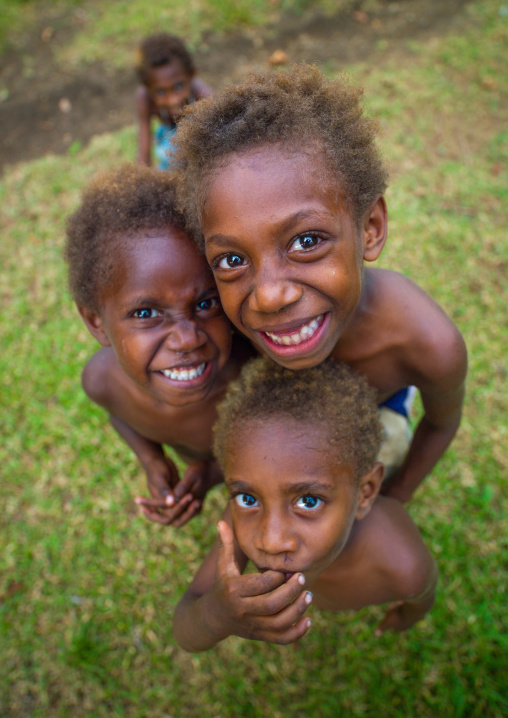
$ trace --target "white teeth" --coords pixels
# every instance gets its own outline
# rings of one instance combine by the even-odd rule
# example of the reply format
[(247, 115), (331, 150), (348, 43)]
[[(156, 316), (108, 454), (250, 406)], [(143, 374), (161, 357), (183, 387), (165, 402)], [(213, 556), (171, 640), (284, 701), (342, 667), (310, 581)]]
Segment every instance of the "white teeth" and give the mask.
[(207, 363), (203, 363), (196, 367), (187, 368), (175, 368), (171, 369), (161, 370), (161, 373), (168, 378), (178, 381), (188, 381), (199, 377), (204, 371)]
[(299, 331), (291, 334), (275, 334), (267, 331), (266, 334), (275, 344), (288, 346), (291, 345), (298, 345), (312, 337), (318, 328), (323, 317), (323, 315), (321, 315), (301, 327)]

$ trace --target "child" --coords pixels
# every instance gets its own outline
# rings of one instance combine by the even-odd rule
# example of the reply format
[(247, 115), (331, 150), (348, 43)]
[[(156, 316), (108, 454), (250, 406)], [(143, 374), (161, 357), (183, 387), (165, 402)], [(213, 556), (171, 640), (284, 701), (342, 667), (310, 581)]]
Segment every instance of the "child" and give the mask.
[(241, 85), (228, 87), (190, 110), (179, 131), (178, 189), (180, 202), (195, 233), (199, 234), (217, 283), (224, 310), (231, 320), (260, 350), (285, 367), (297, 370), (315, 366), (329, 356), (360, 371), (377, 391), (380, 405), (391, 399), (413, 384), (420, 390), (424, 412), (403, 462), (384, 485), (383, 493), (407, 502), (424, 477), (430, 472), (455, 435), (460, 422), (466, 371), (466, 350), (461, 335), (442, 309), (410, 280), (392, 271), (364, 268), (364, 262), (376, 261), (386, 241), (387, 213), (383, 196), (388, 178), (375, 145), (375, 125), (363, 116), (359, 103), (360, 92), (341, 80), (327, 81), (316, 67), (303, 65), (285, 73), (255, 76)]
[(151, 149), (152, 145), (151, 122), (153, 117), (160, 121), (153, 135), (155, 156), (158, 169), (169, 169), (176, 128), (176, 123), (186, 105), (211, 94), (211, 89), (202, 81), (197, 78), (193, 59), (182, 41), (177, 37), (164, 33), (148, 36), (142, 43), (138, 51), (137, 72), (141, 83), (136, 92), (136, 100), (139, 124), (139, 141), (138, 162), (147, 165), (151, 165)]
[[(230, 501), (224, 520), (218, 523), (220, 539), (203, 564), (176, 609), (173, 626), (176, 639), (186, 651), (206, 650), (230, 635), (284, 644), (299, 640), (307, 631), (311, 621), (303, 615), (311, 603), (325, 610), (339, 611), (395, 601), (378, 627), (378, 635), (387, 629), (403, 631), (422, 618), (433, 604), (437, 572), (431, 556), (405, 509), (397, 500), (377, 496), (384, 469), (376, 460), (380, 439), (375, 392), (362, 377), (345, 365), (328, 361), (315, 368), (292, 372), (261, 356), (246, 365), (238, 381), (231, 384), (220, 408), (214, 443), (215, 454), (223, 470)], [(242, 575), (249, 559), (258, 573)]]
[[(91, 399), (109, 412), (112, 425), (134, 451), (146, 472), (152, 499), (136, 499), (148, 519), (179, 527), (199, 511), (206, 491), (223, 478), (211, 454), (211, 433), (216, 414), (215, 405), (222, 396), (229, 381), (237, 376), (244, 357), (242, 346), (236, 341), (233, 355), (231, 326), (223, 313), (212, 274), (206, 262), (186, 233), (183, 217), (174, 209), (174, 189), (168, 174), (134, 165), (101, 174), (85, 191), (81, 206), (68, 221), (66, 255), (69, 265), (70, 288), (86, 327), (102, 346), (85, 367), (82, 377), (84, 390)], [(180, 482), (176, 466), (164, 453), (162, 444), (168, 444), (190, 465)]]

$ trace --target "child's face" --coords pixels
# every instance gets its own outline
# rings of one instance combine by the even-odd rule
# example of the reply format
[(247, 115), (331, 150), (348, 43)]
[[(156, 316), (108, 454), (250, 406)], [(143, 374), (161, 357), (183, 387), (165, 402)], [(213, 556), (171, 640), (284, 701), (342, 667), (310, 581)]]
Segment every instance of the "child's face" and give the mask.
[(119, 244), (116, 253), (116, 266), (111, 282), (102, 292), (100, 315), (86, 315), (85, 310), (80, 310), (93, 334), (104, 345), (112, 347), (123, 370), (138, 386), (162, 402), (178, 407), (203, 400), (211, 390), (218, 375), (229, 359), (231, 347), (231, 326), (223, 313), (214, 280), (206, 261), (186, 234), (174, 227), (138, 238), (130, 245)]
[(189, 103), (191, 95), (191, 85), (193, 76), (186, 72), (180, 60), (174, 59), (172, 62), (150, 70), (148, 86), (148, 90), (157, 110), (163, 121), (168, 122), (175, 122), (181, 115), (185, 106)]
[(240, 156), (236, 156), (213, 173), (202, 218), (207, 257), (213, 269), (224, 310), (236, 327), (275, 361), (294, 370), (317, 365), (330, 355), (361, 300), (363, 260), (376, 258), (367, 249), (372, 237), (371, 214), (356, 226), (337, 181), (333, 179), (319, 151), (289, 155), (277, 146), (263, 146)]
[(295, 572), (303, 572), (308, 583), (314, 581), (339, 555), (347, 542), (354, 520), (366, 514), (377, 492), (376, 484), (362, 479), (359, 486), (354, 485), (352, 467), (338, 463), (335, 453), (330, 452), (326, 434), (321, 427), (310, 424), (305, 425), (287, 418), (273, 418), (262, 423), (254, 423), (241, 430), (237, 438), (232, 438), (225, 464), (225, 481), (231, 500), (233, 527), (240, 548), (261, 572), (268, 569), (283, 572), (288, 580)]

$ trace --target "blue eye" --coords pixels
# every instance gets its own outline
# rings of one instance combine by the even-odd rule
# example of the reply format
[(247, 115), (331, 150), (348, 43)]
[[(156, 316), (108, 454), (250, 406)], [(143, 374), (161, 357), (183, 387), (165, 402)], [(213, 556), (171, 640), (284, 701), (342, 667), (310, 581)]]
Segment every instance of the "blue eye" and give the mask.
[(218, 260), (216, 264), (215, 263), (215, 268), (222, 269), (235, 269), (242, 266), (246, 263), (244, 259), (239, 255), (234, 253), (228, 253)]
[(312, 234), (303, 234), (295, 239), (292, 243), (290, 247), (290, 251), (303, 251), (311, 249), (318, 245), (322, 241), (320, 237)]
[(315, 509), (322, 505), (323, 501), (317, 497), (310, 495), (305, 495), (307, 496), (300, 497), (296, 503), (296, 507), (300, 509)]
[(208, 311), (212, 309), (215, 309), (221, 306), (220, 301), (218, 297), (211, 297), (201, 301), (197, 303), (196, 307), (198, 311)]
[(132, 316), (138, 319), (146, 320), (147, 319), (152, 319), (157, 317), (161, 314), (158, 310), (151, 308), (141, 308), (134, 311)]
[(245, 493), (241, 493), (234, 497), (237, 504), (241, 507), (250, 507), (257, 506), (258, 502), (252, 495)]

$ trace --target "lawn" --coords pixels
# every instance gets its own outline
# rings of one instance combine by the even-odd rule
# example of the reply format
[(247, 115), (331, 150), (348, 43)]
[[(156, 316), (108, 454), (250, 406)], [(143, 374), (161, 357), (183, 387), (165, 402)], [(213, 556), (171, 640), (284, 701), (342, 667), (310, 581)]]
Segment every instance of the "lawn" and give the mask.
[[(366, 609), (357, 614), (334, 615), (311, 609), (312, 629), (297, 647), (280, 647), (230, 638), (208, 653), (191, 655), (182, 651), (171, 637), (171, 612), (213, 539), (225, 496), (220, 488), (209, 497), (202, 514), (181, 530), (169, 530), (141, 519), (133, 503), (134, 494), (144, 491), (145, 479), (130, 452), (108, 425), (105, 414), (87, 400), (80, 387), (80, 370), (96, 347), (80, 321), (67, 292), (62, 250), (66, 216), (77, 206), (81, 189), (95, 172), (135, 156), (135, 127), (96, 137), (86, 149), (74, 144), (64, 158), (51, 156), (11, 168), (0, 181), (0, 244), (2, 445), (0, 592), (0, 716), (5, 717), (118, 718), (343, 716), (500, 718), (508, 713), (506, 697), (506, 467), (506, 322), (507, 218), (508, 102), (507, 71), (508, 21), (506, 5), (496, 0), (469, 3), (465, 19), (456, 30), (421, 44), (411, 42), (374, 67), (362, 63), (347, 68), (354, 80), (365, 86), (367, 110), (381, 119), (381, 146), (391, 168), (389, 240), (380, 264), (408, 274), (440, 303), (463, 331), (470, 355), (467, 401), (461, 429), (452, 447), (409, 507), (439, 565), (440, 581), (436, 605), (425, 621), (404, 635), (373, 635), (382, 609)], [(109, 2), (107, 12), (121, 11), (125, 2)], [(207, 27), (205, 12), (198, 28)]]

